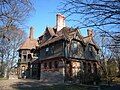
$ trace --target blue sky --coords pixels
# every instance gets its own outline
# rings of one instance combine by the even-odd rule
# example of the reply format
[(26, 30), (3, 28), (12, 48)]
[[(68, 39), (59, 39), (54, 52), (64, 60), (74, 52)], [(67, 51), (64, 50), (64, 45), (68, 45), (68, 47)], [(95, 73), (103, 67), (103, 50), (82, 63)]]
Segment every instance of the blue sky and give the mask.
[[(35, 30), (34, 33), (34, 37), (37, 38), (41, 35), (42, 35), (46, 27), (46, 26), (53, 27), (56, 25), (56, 19), (57, 9), (60, 4), (60, 1), (62, 0), (34, 0), (34, 4), (35, 10), (27, 21), (27, 27), (25, 31), (29, 34), (29, 29), (32, 25), (33, 26)], [(73, 22), (67, 22), (66, 20), (66, 25), (70, 27), (72, 27), (70, 26), (74, 27), (73, 24)], [(86, 34), (86, 30), (81, 30), (81, 32), (84, 36)]]

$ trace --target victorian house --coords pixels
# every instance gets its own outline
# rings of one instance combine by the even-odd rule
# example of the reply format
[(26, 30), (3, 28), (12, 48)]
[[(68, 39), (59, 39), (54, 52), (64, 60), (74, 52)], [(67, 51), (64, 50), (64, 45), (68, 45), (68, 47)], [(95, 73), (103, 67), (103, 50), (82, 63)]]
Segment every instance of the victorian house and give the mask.
[[(56, 17), (56, 27), (50, 28), (52, 27), (46, 27), (45, 31), (44, 31), (43, 35), (40, 36), (37, 41), (35, 40), (34, 39), (32, 43), (31, 40), (31, 35), (30, 33), (30, 38), (28, 38), (23, 45), (19, 50), (20, 54), (20, 58), (21, 58), (19, 62), (20, 62), (19, 66), (21, 71), (20, 74), (22, 71), (23, 70), (27, 70), (28, 67), (29, 71), (29, 76), (33, 78), (38, 78), (42, 81), (49, 82), (64, 82), (65, 79), (73, 78), (78, 75), (79, 72), (85, 73), (85, 72), (98, 74), (99, 62), (98, 63), (99, 58), (99, 49), (93, 39), (94, 34), (92, 29), (88, 29), (87, 32), (88, 33), (86, 37), (83, 37), (81, 34), (79, 29), (77, 28), (71, 28), (65, 25), (65, 18), (63, 15), (59, 14), (57, 14)], [(37, 54), (37, 58), (36, 60), (32, 59), (34, 58), (33, 55), (34, 53)], [(23, 60), (24, 62), (24, 63), (22, 62)], [(27, 46), (28, 44), (28, 48)], [(35, 47), (36, 45), (36, 49)], [(30, 55), (30, 59), (29, 57)]]
[[(31, 63), (33, 70), (35, 76), (35, 72), (40, 79), (41, 81), (58, 82), (65, 82), (63, 81), (67, 78), (72, 78), (78, 75), (79, 72), (83, 72), (96, 73), (98, 72), (99, 64), (98, 66), (99, 53), (99, 49), (93, 39), (93, 31), (92, 29), (88, 29), (87, 31), (88, 35), (85, 37), (82, 36), (78, 28), (71, 28), (66, 26), (65, 23), (65, 18), (63, 15), (59, 14), (57, 14), (56, 17), (56, 27), (50, 28), (52, 27), (46, 27), (46, 28), (43, 35), (42, 35), (38, 38), (38, 42), (39, 46), (37, 47), (35, 52), (37, 53), (38, 59)], [(38, 71), (41, 73), (37, 73)], [(41, 70), (39, 71), (38, 69), (39, 69)], [(38, 67), (39, 65), (39, 68), (37, 68)]]

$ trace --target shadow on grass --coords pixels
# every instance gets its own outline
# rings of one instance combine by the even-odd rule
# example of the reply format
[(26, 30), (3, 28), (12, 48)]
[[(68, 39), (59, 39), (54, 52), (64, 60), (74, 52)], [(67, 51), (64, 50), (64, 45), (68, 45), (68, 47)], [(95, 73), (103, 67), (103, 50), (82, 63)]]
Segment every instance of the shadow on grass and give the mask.
[(19, 90), (97, 90), (97, 88), (96, 88), (90, 87), (92, 88), (83, 86), (76, 85), (72, 85), (58, 84), (57, 85), (45, 83), (41, 83), (38, 81), (30, 82), (26, 82), (20, 81), (22, 82), (17, 82), (10, 86), (14, 89)]
[[(73, 84), (75, 85), (71, 84), (73, 85), (59, 84), (54, 85), (56, 84), (40, 83), (42, 82), (35, 80), (37, 81), (31, 81), (33, 80), (26, 82), (28, 81), (23, 80), (18, 82), (17, 82), (11, 85), (12, 88), (16, 90), (99, 90), (98, 88), (94, 86), (89, 86), (79, 85)], [(112, 86), (102, 85), (103, 86), (99, 86), (101, 87), (100, 90), (116, 90), (120, 90), (120, 85), (116, 85)]]

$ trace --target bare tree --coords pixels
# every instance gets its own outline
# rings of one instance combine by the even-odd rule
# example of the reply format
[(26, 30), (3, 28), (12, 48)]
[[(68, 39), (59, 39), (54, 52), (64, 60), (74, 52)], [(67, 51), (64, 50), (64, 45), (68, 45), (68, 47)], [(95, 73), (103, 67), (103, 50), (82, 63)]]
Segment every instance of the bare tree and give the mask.
[(66, 13), (68, 16), (75, 15), (80, 15), (80, 16), (77, 20), (75, 19), (73, 20), (80, 22), (82, 25), (90, 27), (97, 26), (113, 25), (114, 25), (119, 28), (120, 26), (119, 27), (120, 23), (120, 0), (64, 0), (62, 3), (63, 7), (62, 5), (62, 9), (61, 7), (60, 10), (62, 13)]
[(18, 52), (17, 51), (20, 46), (24, 41), (25, 39), (25, 35), (24, 31), (21, 30), (16, 28), (14, 25), (13, 27), (9, 28), (10, 29), (6, 31), (8, 32), (4, 32), (4, 36), (6, 36), (4, 38), (0, 38), (0, 43), (1, 41), (0, 46), (0, 51), (1, 65), (1, 69), (2, 73), (1, 71), (2, 76), (4, 73), (6, 78), (7, 72), (9, 72), (11, 68), (15, 65), (18, 59)]
[[(3, 74), (3, 66), (7, 67), (6, 68), (10, 67), (9, 68), (13, 66), (14, 62), (18, 59), (17, 57), (18, 55), (17, 50), (18, 48), (24, 40), (25, 39), (24, 37), (24, 33), (23, 31), (18, 29), (20, 26), (23, 27), (24, 22), (28, 16), (29, 16), (31, 11), (33, 10), (32, 1), (33, 0), (0, 0), (0, 60), (2, 72)], [(9, 69), (5, 69), (7, 70)]]
[(113, 38), (114, 38), (109, 32), (110, 30), (115, 31), (119, 31), (120, 25), (120, 0), (63, 0), (61, 3), (61, 7), (59, 8), (60, 12), (61, 12), (67, 15), (68, 20), (71, 20), (77, 23), (75, 24), (80, 27), (78, 28), (94, 27), (106, 33)]
[(0, 0), (0, 27), (3, 26), (18, 25), (22, 24), (24, 20), (25, 20), (27, 16), (29, 16), (31, 10), (33, 9), (32, 4), (30, 0)]

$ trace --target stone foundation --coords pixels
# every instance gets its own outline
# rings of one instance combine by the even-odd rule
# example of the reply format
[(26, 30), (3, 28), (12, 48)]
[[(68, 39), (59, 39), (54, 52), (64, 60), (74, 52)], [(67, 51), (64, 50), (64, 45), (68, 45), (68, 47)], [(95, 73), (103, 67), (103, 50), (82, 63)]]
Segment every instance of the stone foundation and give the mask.
[(63, 74), (58, 71), (53, 71), (55, 72), (51, 71), (43, 71), (45, 72), (41, 72), (41, 76), (40, 80), (43, 82), (47, 82), (60, 83), (64, 83), (64, 78)]

